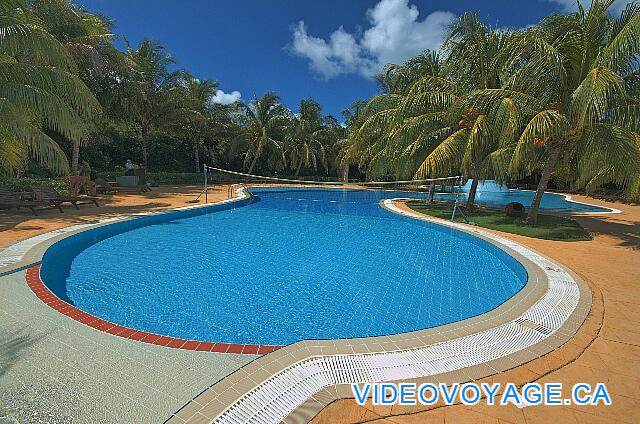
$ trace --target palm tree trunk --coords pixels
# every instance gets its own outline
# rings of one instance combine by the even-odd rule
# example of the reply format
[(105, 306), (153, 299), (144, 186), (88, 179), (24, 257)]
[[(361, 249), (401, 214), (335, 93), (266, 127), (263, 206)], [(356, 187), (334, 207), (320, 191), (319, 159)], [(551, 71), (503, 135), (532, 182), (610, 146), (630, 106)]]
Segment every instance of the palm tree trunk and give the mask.
[(148, 162), (148, 153), (147, 142), (146, 138), (142, 140), (142, 149), (143, 163), (143, 167), (145, 170), (149, 167), (147, 166)]
[(258, 155), (256, 152), (256, 154), (251, 162), (251, 167), (250, 165), (248, 172), (247, 170), (247, 174), (251, 174), (251, 171), (253, 171), (253, 167), (256, 166), (256, 162), (258, 161)]
[(71, 170), (71, 174), (73, 175), (77, 175), (78, 171), (79, 157), (80, 144), (78, 141), (74, 141), (73, 144), (72, 153)]
[(148, 172), (148, 130), (147, 128), (143, 126), (142, 129), (142, 138), (141, 142), (142, 146), (142, 152), (143, 166), (146, 172)]
[(342, 174), (342, 179), (344, 182), (348, 182), (349, 174), (349, 166), (348, 164), (344, 166), (343, 165)]
[(556, 165), (560, 154), (560, 149), (556, 148), (551, 148), (547, 161), (545, 164), (535, 195), (528, 212), (527, 222), (536, 226), (540, 204), (544, 193), (546, 189), (551, 176), (555, 170)]
[(194, 160), (196, 173), (198, 173), (201, 171), (200, 166), (199, 150), (199, 146), (197, 142), (194, 142), (193, 145)]
[(467, 209), (470, 213), (474, 208), (476, 192), (478, 184), (478, 178), (476, 176), (472, 176), (473, 180), (470, 190), (468, 194), (468, 198), (466, 206)]
[(298, 176), (301, 169), (302, 163), (303, 163), (303, 159), (301, 158), (296, 170), (294, 177), (297, 177)]
[(435, 181), (432, 181), (429, 188), (428, 197), (429, 203), (433, 203), (434, 199), (435, 191)]

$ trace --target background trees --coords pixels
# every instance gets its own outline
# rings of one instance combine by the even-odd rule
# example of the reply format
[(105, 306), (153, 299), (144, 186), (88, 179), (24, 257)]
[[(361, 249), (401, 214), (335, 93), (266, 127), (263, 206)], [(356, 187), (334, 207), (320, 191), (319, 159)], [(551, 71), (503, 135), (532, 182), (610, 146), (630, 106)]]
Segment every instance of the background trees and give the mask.
[[(553, 14), (534, 27), (518, 31), (498, 31), (485, 26), (475, 14), (466, 13), (455, 22), (443, 47), (447, 59), (437, 66), (416, 66), (416, 62), (431, 56), (427, 54), (411, 60), (404, 65), (391, 65), (380, 78), (384, 92), (370, 100), (361, 113), (367, 117), (349, 136), (350, 142), (345, 154), (352, 161), (359, 159), (372, 173), (401, 175), (407, 171), (423, 177), (435, 177), (460, 172), (473, 180), (467, 204), (472, 207), (478, 179), (491, 178), (499, 180), (537, 179), (536, 195), (529, 209), (529, 221), (535, 223), (542, 196), (553, 176), (590, 191), (609, 183), (624, 190), (630, 199), (639, 199), (640, 149), (638, 94), (638, 60), (640, 53), (640, 5), (631, 2), (619, 17), (609, 15), (611, 0), (594, 0), (590, 8), (563, 15)], [(423, 159), (416, 165), (415, 156)]]
[(404, 179), (461, 175), (472, 181), (467, 205), (473, 208), (475, 188), (481, 179), (537, 184), (537, 192), (529, 211), (533, 223), (546, 187), (563, 184), (590, 192), (604, 186), (623, 190), (629, 199), (640, 199), (640, 71), (640, 5), (631, 2), (620, 16), (610, 15), (611, 0), (598, 0), (575, 13), (550, 15), (538, 25), (520, 30), (493, 29), (472, 13), (466, 13), (454, 22), (440, 52), (425, 52), (400, 64), (388, 64), (377, 78), (381, 93), (368, 100), (354, 101), (339, 120), (323, 114), (321, 106), (311, 99), (302, 100), (294, 112), (281, 103), (277, 93), (268, 93), (247, 103), (223, 105), (212, 102), (219, 82), (197, 78), (179, 67), (160, 42), (148, 39), (123, 51), (115, 47), (109, 19), (86, 11), (67, 0), (0, 0), (0, 176), (30, 174), (63, 175), (76, 172), (81, 161), (102, 172), (115, 171), (129, 158), (153, 170), (174, 172), (201, 171), (201, 162), (246, 170), (250, 173), (349, 177), (349, 171), (367, 179)]

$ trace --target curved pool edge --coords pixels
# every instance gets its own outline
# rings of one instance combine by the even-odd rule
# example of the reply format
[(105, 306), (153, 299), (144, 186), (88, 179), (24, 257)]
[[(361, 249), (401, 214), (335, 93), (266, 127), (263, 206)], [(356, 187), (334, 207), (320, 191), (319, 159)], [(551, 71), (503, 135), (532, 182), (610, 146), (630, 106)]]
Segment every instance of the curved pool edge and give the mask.
[[(606, 206), (598, 205), (586, 202), (578, 201), (573, 199), (573, 195), (559, 192), (544, 191), (545, 194), (553, 194), (563, 196), (567, 202), (575, 203), (605, 209), (608, 211), (592, 212), (594, 211), (580, 212), (566, 212), (566, 214), (571, 215), (580, 215), (578, 216), (587, 215), (598, 215), (619, 214), (623, 212), (619, 209)], [(522, 191), (535, 192), (535, 190), (521, 189), (510, 189), (508, 190)]]
[(45, 233), (17, 242), (0, 253), (0, 277), (26, 269), (25, 277), (28, 287), (42, 302), (56, 311), (74, 320), (95, 330), (118, 337), (169, 348), (202, 352), (254, 355), (264, 355), (282, 347), (274, 345), (241, 344), (184, 339), (143, 331), (112, 323), (89, 313), (58, 297), (43, 281), (40, 274), (42, 260), (49, 248), (60, 241), (77, 234), (120, 222), (152, 216), (161, 216), (179, 212), (237, 203), (251, 198), (251, 193), (242, 186), (235, 191), (235, 197), (221, 201), (197, 205), (166, 209), (150, 212), (125, 215), (106, 218), (87, 224), (78, 224)]
[(438, 327), (388, 336), (335, 340), (303, 340), (256, 359), (205, 390), (168, 419), (168, 423), (197, 422), (234, 422), (259, 418), (260, 422), (280, 422), (284, 420), (307, 422), (317, 415), (324, 407), (338, 399), (353, 398), (350, 385), (356, 383), (406, 380), (420, 384), (425, 382), (448, 383), (472, 381), (514, 368), (543, 356), (568, 342), (582, 325), (591, 309), (592, 295), (587, 285), (572, 271), (531, 249), (489, 232), (407, 211), (394, 205), (394, 199), (385, 199), (381, 206), (394, 213), (462, 231), (485, 240), (506, 251), (525, 266), (530, 279), (523, 289), (496, 309), (475, 317)]
[(50, 231), (18, 241), (0, 251), (0, 276), (7, 275), (31, 267), (40, 263), (47, 249), (57, 242), (61, 240), (79, 233), (116, 223), (140, 218), (166, 215), (178, 212), (219, 206), (227, 204), (231, 204), (250, 199), (251, 195), (245, 187), (240, 187), (235, 192), (235, 197), (216, 202), (172, 208), (162, 209), (154, 211), (111, 216), (82, 224), (76, 224)]

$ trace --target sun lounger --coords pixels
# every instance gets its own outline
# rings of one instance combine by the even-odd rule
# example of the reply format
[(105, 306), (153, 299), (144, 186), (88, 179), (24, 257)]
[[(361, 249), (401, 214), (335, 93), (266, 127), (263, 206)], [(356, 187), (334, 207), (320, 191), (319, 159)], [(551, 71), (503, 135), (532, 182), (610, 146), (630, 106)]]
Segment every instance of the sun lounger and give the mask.
[(88, 176), (69, 176), (69, 190), (70, 194), (76, 196), (81, 194), (85, 194), (91, 196), (97, 196), (97, 190), (95, 182), (91, 181)]
[(12, 209), (27, 208), (31, 210), (34, 215), (37, 215), (36, 206), (53, 206), (58, 208), (61, 213), (63, 212), (59, 202), (29, 201), (20, 199), (16, 194), (6, 189), (0, 188), (0, 209)]
[(30, 187), (34, 193), (36, 201), (45, 201), (61, 203), (71, 203), (78, 210), (78, 202), (87, 201), (93, 203), (97, 208), (99, 206), (97, 197), (89, 196), (68, 196), (60, 195), (51, 185), (35, 185)]
[(117, 184), (116, 183), (112, 183), (102, 178), (96, 178), (94, 182), (95, 182), (97, 192), (99, 193), (106, 194), (114, 194), (118, 192), (119, 188)]

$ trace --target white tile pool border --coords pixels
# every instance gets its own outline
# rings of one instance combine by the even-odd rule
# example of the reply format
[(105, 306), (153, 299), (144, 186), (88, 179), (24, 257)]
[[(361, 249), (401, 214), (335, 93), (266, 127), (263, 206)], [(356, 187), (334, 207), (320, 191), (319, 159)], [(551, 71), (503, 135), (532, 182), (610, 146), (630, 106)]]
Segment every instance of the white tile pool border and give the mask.
[(519, 366), (559, 347), (572, 337), (585, 319), (591, 306), (591, 294), (585, 284), (571, 272), (547, 258), (519, 244), (489, 232), (456, 223), (435, 219), (401, 209), (394, 205), (394, 199), (387, 199), (380, 204), (391, 212), (440, 225), (477, 236), (505, 250), (525, 265), (529, 275), (529, 292), (516, 294), (514, 298), (535, 297), (526, 309), (517, 304), (508, 313), (492, 311), (477, 317), (437, 328), (390, 336), (328, 341), (304, 341), (293, 344), (252, 362), (209, 388), (167, 421), (172, 422), (261, 423), (302, 422), (312, 419), (324, 406), (336, 399), (352, 397), (348, 386), (354, 383), (376, 382), (433, 378), (442, 382), (469, 381)]

